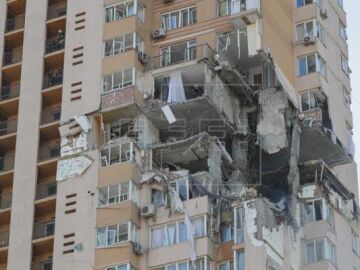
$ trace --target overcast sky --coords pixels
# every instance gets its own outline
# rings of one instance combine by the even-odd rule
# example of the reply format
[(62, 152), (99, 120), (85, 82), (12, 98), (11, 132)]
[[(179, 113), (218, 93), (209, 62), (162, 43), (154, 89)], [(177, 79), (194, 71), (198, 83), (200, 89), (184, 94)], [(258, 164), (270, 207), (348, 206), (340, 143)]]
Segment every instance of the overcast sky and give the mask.
[(348, 31), (349, 41), (348, 39), (350, 57), (349, 58), (350, 67), (352, 71), (351, 77), (352, 91), (352, 108), (354, 120), (354, 139), (356, 147), (356, 159), (358, 166), (358, 174), (360, 178), (360, 168), (359, 170), (360, 162), (360, 0), (344, 0), (344, 4), (348, 19)]

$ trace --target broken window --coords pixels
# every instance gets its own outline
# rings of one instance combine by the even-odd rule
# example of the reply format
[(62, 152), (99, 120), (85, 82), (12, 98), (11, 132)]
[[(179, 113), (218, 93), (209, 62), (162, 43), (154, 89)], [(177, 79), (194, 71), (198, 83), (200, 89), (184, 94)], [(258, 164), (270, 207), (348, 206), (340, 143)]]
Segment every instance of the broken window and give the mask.
[(235, 253), (236, 253), (235, 260), (235, 270), (245, 270), (245, 255), (244, 250), (236, 250)]
[(231, 260), (229, 261), (223, 262), (218, 265), (218, 270), (234, 270), (233, 261)]
[(126, 201), (131, 199), (135, 202), (137, 202), (136, 194), (138, 191), (136, 185), (132, 182), (123, 182), (125, 183), (121, 183), (114, 185), (103, 187), (98, 189), (98, 207), (101, 207), (106, 206), (110, 204), (114, 204)]
[(115, 5), (109, 6), (105, 8), (105, 22), (109, 22), (123, 19), (134, 15), (138, 12), (139, 14), (143, 14), (143, 6), (140, 1), (134, 0), (130, 0), (128, 1), (124, 1), (121, 3)]
[(324, 260), (329, 260), (332, 264), (336, 265), (336, 257), (335, 246), (327, 239), (320, 239), (316, 240), (313, 240), (309, 241), (306, 245), (306, 262), (308, 263), (312, 263)]
[(345, 24), (341, 21), (339, 21), (339, 34), (341, 38), (345, 41), (347, 40), (347, 33)]
[(307, 92), (301, 93), (301, 106), (302, 112), (312, 110), (318, 107), (318, 102), (316, 96), (315, 91), (305, 91)]
[(235, 243), (243, 243), (244, 241), (244, 208), (242, 207), (237, 207), (239, 208), (235, 208)]
[(181, 179), (171, 183), (171, 185), (175, 190), (182, 201), (184, 201), (188, 200), (192, 198), (192, 194), (189, 189), (189, 180), (188, 178), (184, 178), (182, 179)]
[(308, 223), (316, 221), (325, 220), (331, 225), (333, 225), (333, 211), (331, 206), (326, 200), (322, 199), (317, 200), (305, 203), (303, 209), (303, 213), (304, 223)]
[(151, 189), (151, 203), (154, 204), (155, 207), (160, 207), (165, 205), (165, 195), (161, 190), (157, 189)]
[(315, 55), (309, 55), (298, 58), (298, 75), (300, 76), (304, 76), (313, 73), (318, 72), (324, 76), (326, 76), (326, 64), (322, 57), (321, 57), (317, 54), (313, 54)]
[(140, 36), (140, 35), (134, 32), (133, 33), (129, 33), (125, 35), (117, 37), (104, 41), (104, 56), (110, 56), (125, 52), (126, 51), (130, 49), (138, 49), (139, 51), (143, 51), (143, 40)]
[(196, 7), (190, 7), (188, 8), (182, 9), (180, 10), (167, 13), (161, 15), (162, 28), (169, 30), (175, 29), (186, 26), (191, 25), (197, 22), (197, 12)]
[(129, 86), (136, 85), (139, 75), (138, 71), (134, 68), (126, 70), (125, 70), (109, 75), (103, 77), (103, 93), (107, 93), (113, 91), (128, 87)]
[(232, 231), (233, 229), (232, 224), (222, 224), (220, 228), (220, 242), (222, 243), (230, 241), (234, 240), (233, 239), (233, 235)]
[(183, 43), (176, 44), (161, 48), (160, 51), (160, 63), (161, 67), (182, 63), (182, 62), (196, 59), (196, 54), (197, 44), (196, 40), (190, 40), (190, 41)]
[(321, 5), (321, 0), (296, 0), (296, 6), (297, 8), (307, 5), (312, 4), (314, 3), (319, 5), (320, 7)]
[(102, 166), (110, 166), (116, 164), (130, 161), (132, 162), (136, 162), (137, 158), (139, 155), (139, 150), (133, 142), (126, 142), (128, 143), (124, 143), (117, 145), (113, 146), (109, 146), (101, 150), (101, 160)]
[[(166, 246), (170, 246), (181, 243), (187, 241), (187, 229), (184, 221), (176, 221), (178, 222), (163, 225), (163, 226), (156, 227), (151, 229), (151, 240), (150, 240), (152, 248), (157, 248)], [(191, 220), (192, 225), (194, 229), (194, 238), (198, 238), (206, 236), (207, 232), (206, 228), (207, 220), (206, 216), (200, 216), (202, 217), (195, 218)]]
[[(105, 227), (97, 228), (97, 247), (102, 247), (111, 245), (126, 241), (137, 239), (138, 230), (135, 225), (130, 222), (127, 222), (119, 224), (111, 225)], [(130, 236), (129, 234), (130, 231)]]
[(247, 2), (248, 4), (249, 0), (218, 0), (218, 16), (224, 16), (238, 13), (242, 11), (246, 11), (247, 9)]

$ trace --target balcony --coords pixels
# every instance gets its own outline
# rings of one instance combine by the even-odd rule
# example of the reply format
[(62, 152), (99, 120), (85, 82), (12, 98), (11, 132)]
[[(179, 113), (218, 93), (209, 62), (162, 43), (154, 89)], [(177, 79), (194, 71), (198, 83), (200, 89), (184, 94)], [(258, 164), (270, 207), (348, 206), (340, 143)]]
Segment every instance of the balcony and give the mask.
[(15, 156), (14, 152), (10, 152), (8, 153), (7, 153), (0, 155), (0, 173), (7, 172), (5, 171), (10, 171), (14, 169), (15, 157)]
[(0, 102), (4, 100), (10, 99), (16, 97), (18, 97), (20, 92), (20, 83), (10, 85), (2, 86), (0, 92)]
[(40, 162), (55, 159), (59, 157), (60, 157), (60, 145), (59, 143), (57, 144), (45, 145), (40, 147), (39, 149), (38, 160)]
[(105, 167), (117, 164), (128, 162), (133, 162), (139, 164), (140, 162), (140, 150), (136, 144), (131, 139), (125, 138), (121, 138), (111, 144), (105, 146), (101, 150), (101, 161), (102, 167)]
[(41, 115), (41, 125), (45, 125), (59, 121), (61, 116), (61, 107), (56, 107), (56, 108), (44, 110)]
[(0, 136), (3, 136), (8, 134), (15, 133), (17, 130), (17, 119), (13, 119), (15, 120), (8, 120), (0, 121)]
[(25, 19), (25, 14), (21, 14), (11, 18), (8, 18), (6, 22), (6, 27), (5, 32), (7, 33), (21, 29), (25, 28), (24, 27)]
[(214, 59), (215, 53), (213, 49), (207, 44), (198, 45), (192, 46), (188, 46), (185, 42), (184, 44), (176, 45), (170, 48), (171, 53), (163, 53), (160, 55), (153, 57), (147, 58), (147, 62), (146, 66), (147, 70), (154, 70), (168, 67), (170, 66), (183, 64), (192, 61), (197, 61), (202, 60), (207, 61), (211, 61)]
[(12, 200), (12, 193), (0, 193), (0, 210), (11, 208)]
[(53, 182), (42, 183), (37, 185), (36, 194), (36, 200), (40, 200), (51, 197), (56, 195), (57, 191), (57, 185), (56, 181), (51, 181)]
[(9, 244), (9, 233), (8, 231), (6, 232), (0, 232), (0, 248), (5, 247), (7, 247)]
[(65, 33), (63, 34), (59, 34), (59, 36), (57, 37), (50, 38), (46, 40), (46, 44), (45, 53), (48, 54), (64, 49), (65, 45)]
[(63, 83), (63, 69), (61, 68), (45, 73), (44, 75), (43, 88), (43, 89), (50, 88), (55, 86), (60, 85)]
[(238, 0), (236, 1), (232, 1), (230, 9), (231, 21), (235, 28), (238, 28), (255, 23), (258, 18), (259, 18), (260, 10), (260, 0)]
[(3, 56), (3, 66), (13, 65), (14, 64), (18, 63), (22, 61), (22, 53), (23, 49), (24, 48), (20, 47), (4, 53)]
[(53, 268), (53, 264), (52, 260), (46, 260), (48, 261), (44, 261), (39, 263), (33, 263), (31, 266), (31, 270), (52, 270)]
[(48, 221), (35, 223), (34, 225), (33, 232), (33, 239), (37, 239), (53, 236), (55, 232), (55, 220), (50, 220)]
[(51, 20), (56, 18), (65, 16), (67, 12), (67, 5), (65, 0), (64, 2), (60, 2), (52, 5), (48, 7), (47, 16), (47, 20)]

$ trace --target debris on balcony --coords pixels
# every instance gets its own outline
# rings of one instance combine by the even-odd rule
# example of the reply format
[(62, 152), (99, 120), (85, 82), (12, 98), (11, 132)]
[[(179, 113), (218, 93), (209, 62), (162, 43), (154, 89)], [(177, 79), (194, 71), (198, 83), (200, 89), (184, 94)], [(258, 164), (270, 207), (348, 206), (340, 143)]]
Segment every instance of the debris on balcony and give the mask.
[(83, 174), (90, 166), (93, 162), (93, 160), (89, 157), (85, 155), (81, 155), (83, 156), (71, 157), (66, 159), (62, 159), (58, 161), (57, 170), (56, 180), (59, 181), (63, 181), (70, 178), (79, 176)]

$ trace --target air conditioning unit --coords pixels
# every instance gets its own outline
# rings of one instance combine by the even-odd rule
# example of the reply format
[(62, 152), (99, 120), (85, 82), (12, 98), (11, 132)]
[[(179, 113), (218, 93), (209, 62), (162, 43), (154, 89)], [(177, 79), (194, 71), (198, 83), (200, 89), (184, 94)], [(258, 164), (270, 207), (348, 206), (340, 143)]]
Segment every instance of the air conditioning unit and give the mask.
[(305, 36), (304, 39), (304, 43), (305, 45), (309, 45), (315, 43), (315, 37), (313, 36)]
[(147, 64), (148, 60), (147, 58), (149, 57), (143, 52), (139, 51), (138, 54), (138, 58), (139, 62), (143, 64)]
[(151, 205), (146, 206), (141, 209), (141, 216), (146, 217), (150, 217), (155, 215), (155, 208), (154, 204), (149, 204)]
[(322, 9), (321, 11), (320, 9), (320, 15), (323, 19), (327, 19), (328, 17), (328, 13), (326, 9)]
[(134, 242), (132, 242), (133, 248), (133, 252), (137, 255), (142, 255), (143, 253), (143, 249), (140, 243)]
[(160, 28), (156, 30), (152, 33), (152, 38), (155, 39), (160, 39), (165, 37), (166, 35), (166, 29), (164, 28)]

